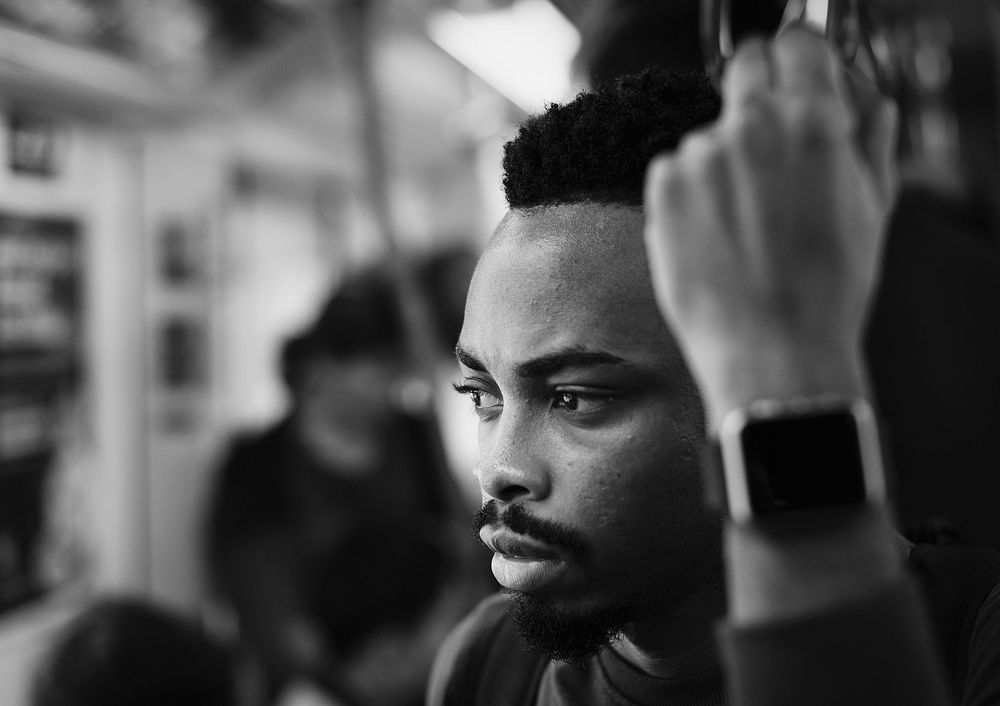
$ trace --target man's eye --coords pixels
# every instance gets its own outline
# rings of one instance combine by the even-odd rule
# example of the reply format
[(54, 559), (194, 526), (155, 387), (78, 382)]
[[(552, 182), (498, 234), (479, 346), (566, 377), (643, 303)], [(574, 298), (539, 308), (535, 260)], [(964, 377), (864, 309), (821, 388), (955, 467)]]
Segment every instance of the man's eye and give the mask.
[(575, 392), (563, 391), (558, 391), (555, 395), (553, 402), (553, 407), (575, 413), (586, 413), (593, 412), (603, 407), (612, 401), (612, 397), (605, 395), (584, 394)]
[(466, 385), (460, 385), (456, 384), (452, 387), (461, 394), (467, 395), (471, 399), (476, 412), (482, 417), (485, 415), (495, 414), (498, 409), (502, 406), (502, 401), (495, 395), (483, 389)]

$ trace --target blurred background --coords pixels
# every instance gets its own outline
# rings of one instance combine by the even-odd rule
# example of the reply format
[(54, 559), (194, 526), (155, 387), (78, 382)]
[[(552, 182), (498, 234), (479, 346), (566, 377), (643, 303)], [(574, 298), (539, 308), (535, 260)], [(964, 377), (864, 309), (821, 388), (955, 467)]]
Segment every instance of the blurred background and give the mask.
[[(27, 706), (33, 676), (53, 639), (97, 596), (130, 596), (191, 619), (226, 644), (288, 643), (281, 655), (251, 645), (239, 657), (249, 704), (276, 698), (303, 663), (351, 661), (354, 682), (377, 681), (364, 659), (383, 664), (415, 649), (398, 634), (327, 652), (314, 633), (276, 613), (274, 625), (247, 621), (255, 600), (277, 606), (294, 589), (281, 581), (289, 551), (335, 556), (380, 537), (391, 558), (394, 509), (382, 524), (328, 526), (322, 517), (359, 517), (412, 480), (437, 489), (417, 518), (427, 526), (463, 522), (480, 500), (470, 470), (475, 460), (475, 419), (463, 397), (441, 393), (454, 375), (451, 353), (474, 259), (505, 210), (500, 187), (500, 149), (524, 117), (589, 86), (654, 63), (687, 70), (705, 65), (695, 0), (0, 0), (0, 704)], [(995, 460), (1000, 453), (1000, 265), (996, 245), (997, 63), (991, 25), (965, 9), (946, 35), (916, 31), (928, 47), (921, 75), (964, 91), (956, 124), (942, 122), (936, 93), (918, 99), (911, 139), (955, 162), (956, 153), (980, 160), (975, 199), (953, 198), (960, 189), (943, 168), (926, 169), (895, 223), (869, 346), (876, 391), (891, 430), (901, 522), (914, 531), (1000, 546)], [(478, 563), (435, 532), (427, 531), (427, 552), (444, 568), (425, 584), (462, 585), (469, 567), (468, 590), (452, 602), (460, 609), (492, 586), (479, 583)], [(405, 703), (396, 694), (353, 698), (350, 685), (320, 670), (308, 677), (343, 703)], [(415, 618), (427, 652), (456, 615), (438, 613), (431, 595), (427, 616)], [(314, 620), (351, 632), (348, 616), (324, 614)], [(331, 568), (320, 561), (307, 574), (317, 586), (330, 579)], [(990, 86), (953, 80), (957, 66)], [(994, 2), (973, 5), (997, 20)], [(244, 586), (269, 586), (248, 597)], [(950, 144), (960, 126), (965, 143)]]
[[(201, 548), (213, 481), (235, 434), (264, 429), (289, 411), (292, 394), (282, 378), (282, 352), (290, 339), (315, 328), (330, 295), (357, 274), (382, 267), (426, 302), (406, 324), (433, 328), (443, 308), (453, 337), (474, 255), (504, 211), (499, 185), (499, 147), (523, 115), (571, 93), (570, 61), (580, 39), (563, 11), (544, 0), (386, 0), (3, 0), (0, 4), (0, 704), (25, 705), (30, 672), (51, 636), (94, 595), (126, 592), (186, 613), (206, 614), (209, 590)], [(436, 395), (453, 378), (446, 344), (434, 349), (401, 343), (416, 362), (401, 388), (403, 404), (431, 413), (465, 513), (479, 505), (470, 470), (475, 457), (474, 417), (461, 397)], [(412, 272), (434, 259), (458, 263), (455, 275), (432, 270), (427, 287)]]

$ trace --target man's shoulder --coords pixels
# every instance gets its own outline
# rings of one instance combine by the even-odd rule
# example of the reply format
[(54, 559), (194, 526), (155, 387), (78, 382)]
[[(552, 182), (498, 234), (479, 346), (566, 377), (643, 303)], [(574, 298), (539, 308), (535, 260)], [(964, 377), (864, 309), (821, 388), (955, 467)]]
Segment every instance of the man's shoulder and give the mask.
[(437, 661), (453, 664), (457, 661), (468, 661), (476, 652), (485, 650), (504, 630), (510, 620), (507, 611), (510, 601), (509, 597), (499, 592), (485, 598), (464, 618), (453, 629), (439, 651)]
[[(488, 704), (493, 703), (517, 706), (522, 695), (527, 695), (545, 661), (540, 655), (527, 651), (520, 645), (511, 619), (508, 614), (509, 597), (502, 594), (494, 594), (481, 601), (474, 610), (455, 627), (439, 649), (428, 686), (427, 706)], [(493, 677), (502, 677), (502, 684), (500, 678), (494, 684)]]

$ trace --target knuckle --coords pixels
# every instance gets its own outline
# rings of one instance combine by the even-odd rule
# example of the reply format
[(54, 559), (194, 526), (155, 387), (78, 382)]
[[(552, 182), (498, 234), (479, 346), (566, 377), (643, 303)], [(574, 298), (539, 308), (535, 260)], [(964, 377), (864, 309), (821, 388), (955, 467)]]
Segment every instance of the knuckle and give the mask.
[[(693, 198), (695, 202), (703, 203), (709, 193), (713, 193), (726, 182), (729, 168), (730, 153), (732, 148), (724, 133), (716, 131), (693, 135), (687, 138), (681, 163), (683, 178), (691, 187), (692, 193), (684, 196)], [(687, 207), (691, 207), (690, 202)]]
[(699, 131), (687, 135), (683, 138), (678, 151), (679, 156), (683, 163), (689, 166), (698, 163), (714, 150), (713, 139), (708, 133)]
[(810, 96), (797, 96), (787, 102), (784, 111), (784, 123), (793, 143), (801, 147), (821, 149), (828, 147), (837, 142), (842, 132), (839, 107), (831, 101), (820, 100)]
[(647, 169), (646, 186), (646, 200), (657, 204), (661, 199), (670, 200), (676, 198), (682, 190), (681, 175), (677, 165), (675, 156), (668, 154), (661, 154), (654, 158), (650, 163)]
[(667, 153), (663, 153), (656, 156), (651, 160), (647, 168), (647, 181), (651, 183), (658, 184), (666, 183), (675, 177), (675, 170), (673, 162), (673, 156)]
[(768, 162), (776, 160), (781, 154), (778, 128), (779, 124), (772, 106), (761, 104), (758, 109), (748, 110), (744, 112), (732, 122), (731, 128), (733, 141), (740, 153), (755, 160)]
[(723, 73), (723, 95), (743, 95), (750, 88), (767, 83), (766, 77), (770, 74), (771, 54), (770, 48), (763, 38), (759, 37), (743, 39), (737, 46)]
[(698, 160), (691, 165), (692, 171), (704, 182), (717, 185), (725, 176), (728, 170), (730, 147), (723, 141), (717, 139), (711, 144), (706, 146), (700, 154)]
[(721, 131), (714, 130), (695, 133), (686, 137), (683, 144), (684, 160), (685, 166), (696, 173), (701, 173), (714, 167), (724, 162), (728, 147), (725, 136)]
[(744, 62), (751, 61), (766, 60), (768, 51), (768, 44), (762, 37), (756, 36), (750, 36), (741, 42), (737, 46), (732, 59), (733, 62)]

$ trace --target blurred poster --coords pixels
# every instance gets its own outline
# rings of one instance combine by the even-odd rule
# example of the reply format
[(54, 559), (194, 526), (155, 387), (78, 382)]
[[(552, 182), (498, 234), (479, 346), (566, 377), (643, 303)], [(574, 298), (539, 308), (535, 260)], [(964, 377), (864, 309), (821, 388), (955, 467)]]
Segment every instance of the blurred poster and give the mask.
[(64, 462), (69, 409), (73, 409), (79, 390), (81, 315), (80, 295), (81, 247), (78, 223), (68, 219), (26, 217), (0, 212), (0, 613), (43, 593), (48, 586), (44, 545), (47, 540), (47, 494), (54, 468)]
[(48, 115), (20, 109), (10, 109), (7, 114), (8, 156), (8, 167), (12, 173), (40, 177), (53, 177), (59, 172), (61, 152), (60, 147), (62, 134), (56, 121)]

